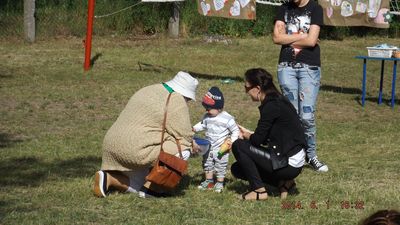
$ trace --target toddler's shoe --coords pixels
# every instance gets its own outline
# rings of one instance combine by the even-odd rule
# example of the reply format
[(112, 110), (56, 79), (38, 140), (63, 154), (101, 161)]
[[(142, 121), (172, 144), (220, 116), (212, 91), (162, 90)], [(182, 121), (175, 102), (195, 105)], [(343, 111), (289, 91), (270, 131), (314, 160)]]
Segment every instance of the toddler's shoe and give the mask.
[(204, 180), (198, 187), (199, 190), (210, 190), (214, 188), (214, 184), (213, 181), (208, 180)]
[(221, 193), (223, 190), (224, 186), (222, 182), (217, 182), (214, 186), (213, 190), (218, 193)]

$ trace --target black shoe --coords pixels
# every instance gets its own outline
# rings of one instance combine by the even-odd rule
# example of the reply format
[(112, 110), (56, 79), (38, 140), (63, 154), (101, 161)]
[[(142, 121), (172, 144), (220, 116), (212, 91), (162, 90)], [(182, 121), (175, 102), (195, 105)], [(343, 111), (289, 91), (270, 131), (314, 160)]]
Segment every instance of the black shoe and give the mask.
[(315, 171), (322, 172), (328, 172), (328, 166), (322, 162), (317, 159), (319, 158), (315, 157), (311, 159), (308, 163), (312, 166)]
[(139, 197), (146, 198), (158, 198), (171, 197), (171, 195), (167, 193), (161, 193), (153, 191), (152, 190), (145, 187), (141, 187), (143, 188), (139, 191)]

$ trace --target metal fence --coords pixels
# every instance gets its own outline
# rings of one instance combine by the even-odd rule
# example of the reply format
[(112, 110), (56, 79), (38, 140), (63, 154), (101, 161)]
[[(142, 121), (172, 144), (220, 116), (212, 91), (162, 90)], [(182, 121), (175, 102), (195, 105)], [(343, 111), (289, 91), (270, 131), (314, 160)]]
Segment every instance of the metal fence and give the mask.
[[(80, 35), (86, 30), (86, 9), (84, 5), (69, 10), (62, 6), (56, 6), (46, 7), (39, 4), (36, 6), (35, 13), (36, 33), (37, 37), (41, 37), (63, 35)], [(6, 7), (5, 8), (0, 9), (0, 37), (23, 37), (24, 33), (24, 15), (23, 8), (18, 8), (7, 11)]]
[[(42, 38), (58, 36), (84, 36), (86, 32), (87, 14), (87, 1), (83, 0), (66, 0), (62, 1), (48, 0), (36, 0), (35, 18), (37, 38)], [(169, 18), (171, 13), (170, 4), (160, 3), (153, 3), (149, 4), (141, 4), (136, 7), (132, 7), (124, 11), (108, 17), (102, 17), (95, 19), (94, 28), (94, 32), (101, 35), (105, 34), (124, 33), (152, 33), (164, 31), (167, 27)], [(17, 6), (13, 7), (9, 7), (0, 1), (0, 37), (19, 37), (23, 38), (24, 32), (24, 17), (23, 4), (15, 4), (24, 0), (2, 0)], [(137, 5), (141, 0), (96, 0), (95, 15), (105, 15), (133, 5)]]

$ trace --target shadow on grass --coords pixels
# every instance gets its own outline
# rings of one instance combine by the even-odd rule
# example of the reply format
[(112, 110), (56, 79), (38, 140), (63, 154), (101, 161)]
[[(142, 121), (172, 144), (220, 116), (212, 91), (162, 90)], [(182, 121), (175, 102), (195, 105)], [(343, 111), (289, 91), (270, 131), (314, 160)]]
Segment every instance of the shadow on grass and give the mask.
[(3, 148), (10, 147), (15, 144), (23, 141), (23, 139), (17, 137), (6, 133), (0, 133), (0, 148)]
[[(366, 97), (365, 100), (365, 104), (378, 104), (378, 97)], [(391, 99), (382, 98), (382, 102), (381, 105), (384, 106), (391, 106)], [(354, 98), (361, 107), (362, 103), (361, 96), (358, 96)], [(400, 99), (395, 99), (394, 103), (395, 105), (399, 105), (400, 103)]]
[(80, 157), (58, 161), (46, 162), (39, 158), (35, 157), (28, 157), (12, 158), (0, 161), (0, 170), (4, 172), (0, 177), (0, 186), (4, 187), (9, 186), (9, 187), (16, 186), (38, 186), (47, 180), (51, 180), (63, 178), (72, 178), (93, 176), (98, 167), (101, 162), (101, 157), (90, 157)]
[(320, 90), (323, 91), (328, 91), (337, 93), (352, 94), (360, 94), (362, 93), (361, 89), (357, 88), (341, 87), (334, 86), (330, 85), (321, 85)]
[[(225, 186), (224, 184), (226, 190), (232, 191), (236, 193), (241, 194), (247, 191), (249, 191), (249, 186), (247, 181), (245, 181), (235, 178), (228, 178), (226, 177), (224, 181)], [(189, 176), (184, 177), (184, 178), (181, 183), (179, 190), (176, 194), (179, 195), (184, 195), (180, 193), (189, 187), (189, 186), (193, 186), (197, 187), (204, 179), (204, 173), (202, 172), (198, 172), (191, 177)], [(266, 186), (268, 191), (269, 196), (279, 196), (280, 194), (278, 188), (267, 184)], [(294, 193), (292, 189), (290, 193), (291, 194), (297, 194), (297, 188)]]
[[(225, 75), (208, 74), (195, 72), (193, 71), (186, 71), (194, 77), (197, 78), (205, 79), (210, 80), (229, 80), (227, 79), (234, 81), (242, 82), (245, 80), (241, 77)], [(162, 72), (174, 72), (174, 73), (180, 70), (181, 69), (175, 69), (166, 67), (159, 65), (155, 65), (147, 63), (142, 62), (138, 62), (139, 70), (142, 71), (148, 71), (161, 73)]]
[[(362, 105), (361, 100), (362, 90), (358, 88), (340, 87), (329, 85), (322, 85), (320, 89), (322, 90), (320, 91), (328, 91), (337, 93), (352, 94), (356, 94), (360, 96), (357, 96), (353, 99), (360, 105)], [(378, 102), (378, 97), (366, 97), (365, 100), (367, 102), (372, 102), (377, 104)], [(385, 105), (389, 106), (391, 105), (391, 101), (390, 97), (388, 98), (383, 98), (382, 100), (382, 104)], [(395, 104), (400, 104), (400, 99), (395, 99)]]
[(13, 69), (9, 68), (3, 68), (5, 67), (1, 68), (0, 69), (0, 79), (6, 79), (13, 78)]
[(90, 67), (93, 67), (94, 63), (102, 56), (102, 53), (96, 53), (90, 60)]
[(0, 224), (4, 224), (2, 222), (3, 220), (9, 212), (7, 212), (6, 207), (10, 204), (5, 201), (1, 200), (0, 201)]
[[(188, 189), (189, 186), (193, 186), (197, 187), (204, 179), (204, 174), (203, 172), (199, 172), (191, 176), (187, 175), (183, 177), (177, 191), (173, 192), (174, 196), (182, 196), (184, 195), (184, 191)], [(224, 181), (225, 187), (229, 190), (233, 190), (237, 192), (238, 193), (240, 193), (245, 191), (247, 187), (244, 183), (239, 180), (234, 178), (233, 180), (229, 178), (226, 177)]]
[(0, 73), (0, 79), (2, 79), (3, 78), (4, 79), (10, 78), (14, 77), (11, 75), (7, 75)]

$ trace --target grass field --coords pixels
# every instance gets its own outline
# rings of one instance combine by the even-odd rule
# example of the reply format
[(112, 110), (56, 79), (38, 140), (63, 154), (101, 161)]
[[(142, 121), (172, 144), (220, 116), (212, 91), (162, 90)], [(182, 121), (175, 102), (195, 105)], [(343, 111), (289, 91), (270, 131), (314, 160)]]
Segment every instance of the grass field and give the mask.
[[(400, 208), (399, 182), (400, 178), (400, 122), (399, 99), (393, 110), (388, 104), (390, 100), (392, 63), (386, 65), (383, 104), (377, 105), (380, 66), (380, 62), (368, 63), (367, 100), (364, 108), (360, 106), (362, 62), (353, 58), (367, 53), (365, 48), (382, 42), (400, 46), (399, 39), (349, 39), (342, 42), (321, 40), (322, 58), (322, 87), (319, 95), (317, 112), (318, 156), (329, 165), (329, 173), (317, 173), (306, 167), (297, 180), (299, 194), (291, 196), (284, 202), (274, 195), (264, 202), (244, 202), (236, 199), (236, 195), (245, 190), (247, 184), (234, 179), (228, 174), (225, 192), (220, 194), (196, 191), (196, 186), (202, 180), (201, 157), (190, 158), (190, 172), (182, 184), (183, 189), (176, 197), (159, 199), (142, 199), (134, 195), (114, 194), (104, 199), (95, 198), (92, 193), (94, 174), (100, 167), (102, 139), (133, 93), (141, 87), (168, 80), (179, 70), (187, 70), (197, 73), (200, 81), (198, 100), (212, 84), (219, 86), (225, 94), (226, 110), (236, 117), (240, 124), (253, 129), (258, 119), (257, 104), (251, 102), (244, 92), (242, 78), (245, 70), (254, 67), (263, 67), (275, 74), (279, 47), (272, 44), (271, 37), (252, 39), (234, 39), (226, 43), (206, 43), (202, 38), (171, 40), (162, 38), (140, 39), (99, 38), (95, 36), (93, 43), (94, 68), (89, 72), (83, 73), (83, 50), (81, 38), (64, 38), (40, 41), (31, 45), (15, 40), (0, 40), (0, 177), (0, 224), (241, 224), (354, 224), (378, 209)], [(205, 111), (198, 101), (190, 103), (191, 118), (194, 125)], [(236, 82), (229, 84), (220, 83), (223, 77), (229, 77)], [(154, 66), (143, 66), (139, 69), (138, 62), (149, 64)]]

